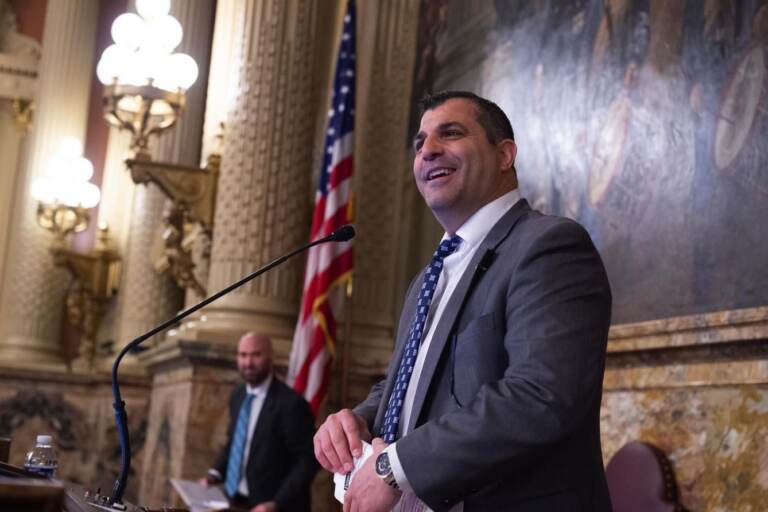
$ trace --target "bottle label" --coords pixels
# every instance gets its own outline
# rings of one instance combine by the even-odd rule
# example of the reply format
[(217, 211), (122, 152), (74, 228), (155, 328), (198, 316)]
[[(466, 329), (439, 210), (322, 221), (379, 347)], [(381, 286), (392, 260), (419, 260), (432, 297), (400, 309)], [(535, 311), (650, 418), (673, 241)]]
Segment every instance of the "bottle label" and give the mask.
[(32, 466), (25, 465), (25, 470), (26, 470), (32, 473), (38, 474), (47, 478), (53, 478), (56, 468), (55, 466), (42, 466), (38, 465)]

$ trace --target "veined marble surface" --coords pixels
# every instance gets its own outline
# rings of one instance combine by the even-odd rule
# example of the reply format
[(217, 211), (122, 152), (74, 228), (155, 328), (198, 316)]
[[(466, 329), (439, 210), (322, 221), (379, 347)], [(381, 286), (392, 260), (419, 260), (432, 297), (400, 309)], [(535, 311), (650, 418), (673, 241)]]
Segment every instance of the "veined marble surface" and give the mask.
[(634, 440), (646, 441), (656, 445), (668, 455), (675, 469), (682, 503), (692, 511), (733, 512), (756, 512), (765, 510), (768, 500), (768, 307), (762, 307), (666, 319), (613, 327), (610, 334), (601, 418), (602, 439), (605, 462), (623, 445)]

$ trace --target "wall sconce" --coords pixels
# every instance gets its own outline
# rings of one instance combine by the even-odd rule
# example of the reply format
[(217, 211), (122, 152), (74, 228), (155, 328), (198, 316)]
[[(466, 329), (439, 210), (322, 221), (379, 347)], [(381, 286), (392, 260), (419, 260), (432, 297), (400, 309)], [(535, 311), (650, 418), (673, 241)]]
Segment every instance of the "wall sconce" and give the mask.
[(117, 292), (121, 267), (119, 254), (108, 247), (108, 230), (106, 225), (100, 226), (98, 239), (93, 250), (85, 254), (79, 253), (67, 247), (67, 239), (69, 235), (86, 229), (90, 218), (89, 209), (97, 205), (100, 199), (100, 192), (97, 186), (89, 182), (94, 169), (87, 159), (80, 157), (79, 142), (67, 139), (62, 145), (61, 153), (52, 159), (46, 174), (32, 183), (32, 196), (38, 200), (37, 217), (38, 225), (54, 233), (54, 241), (51, 250), (56, 265), (67, 268), (74, 279), (67, 292), (66, 305), (68, 319), (83, 335), (79, 355), (75, 364), (86, 369), (92, 368), (96, 355), (95, 339), (109, 299)]
[(201, 295), (205, 295), (205, 289), (197, 280), (193, 271), (195, 266), (188, 244), (184, 244), (190, 223), (198, 223), (209, 237), (212, 225), (219, 166), (219, 156), (209, 160), (205, 168), (191, 167), (152, 161), (148, 148), (149, 137), (158, 134), (174, 125), (183, 112), (187, 90), (197, 79), (198, 69), (194, 60), (186, 54), (172, 52), (182, 40), (183, 30), (178, 21), (168, 14), (171, 0), (136, 0), (137, 14), (125, 13), (117, 17), (113, 23), (111, 33), (115, 43), (104, 50), (97, 67), (97, 75), (105, 86), (103, 99), (104, 113), (107, 122), (132, 134), (131, 147), (134, 151), (134, 157), (126, 161), (134, 183), (155, 183), (172, 202), (173, 206), (165, 215), (164, 258), (155, 267), (160, 271), (169, 271), (181, 288), (191, 288)]
[(61, 144), (59, 153), (51, 159), (44, 176), (35, 180), (32, 185), (32, 195), (38, 202), (37, 215), (38, 225), (54, 233), (54, 247), (65, 247), (68, 235), (86, 230), (89, 219), (89, 210), (97, 205), (100, 199), (100, 192), (97, 186), (88, 181), (93, 173), (93, 167), (90, 161), (81, 157), (80, 143), (73, 139), (64, 139)]

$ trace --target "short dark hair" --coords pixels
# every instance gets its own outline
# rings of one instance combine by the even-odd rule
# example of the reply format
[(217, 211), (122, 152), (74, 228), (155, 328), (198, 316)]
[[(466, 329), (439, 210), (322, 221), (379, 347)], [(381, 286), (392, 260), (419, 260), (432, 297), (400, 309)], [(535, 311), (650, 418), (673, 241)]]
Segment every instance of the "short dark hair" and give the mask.
[(510, 139), (514, 140), (514, 133), (510, 122), (508, 118), (501, 108), (495, 103), (468, 91), (443, 91), (437, 93), (425, 95), (419, 102), (420, 112), (422, 116), (426, 111), (431, 110), (451, 99), (466, 99), (472, 102), (476, 108), (476, 120), (484, 129), (488, 139), (492, 144), (496, 144), (505, 139)]

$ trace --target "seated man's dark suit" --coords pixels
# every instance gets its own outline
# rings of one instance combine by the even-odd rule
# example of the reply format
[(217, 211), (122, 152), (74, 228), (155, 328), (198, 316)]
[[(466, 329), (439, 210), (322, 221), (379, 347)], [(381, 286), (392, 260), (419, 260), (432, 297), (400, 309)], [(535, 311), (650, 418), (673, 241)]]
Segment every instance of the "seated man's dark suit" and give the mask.
[[(314, 419), (308, 404), (303, 398), (277, 378), (273, 378), (256, 423), (248, 456), (245, 473), (249, 489), (248, 504), (254, 506), (265, 501), (275, 501), (280, 512), (311, 510), (310, 489), (312, 480), (319, 467), (314, 457), (312, 438), (314, 434)], [(246, 387), (244, 383), (235, 389), (230, 398), (230, 420), (228, 430), (227, 443), (221, 451), (214, 467), (225, 481), (231, 440), (241, 405), (246, 395)]]
[[(603, 264), (586, 231), (572, 220), (542, 215), (521, 200), (500, 219), (480, 245), (445, 308), (427, 353), (406, 434), (395, 443), (399, 461), (417, 496), (438, 512), (464, 501), (464, 511), (602, 512), (611, 510), (601, 456), (599, 421), (603, 373), (611, 307), (611, 295)], [(378, 434), (413, 316), (419, 286), (411, 285), (401, 316), (395, 350), (386, 376), (354, 411), (364, 418), (374, 435)]]

